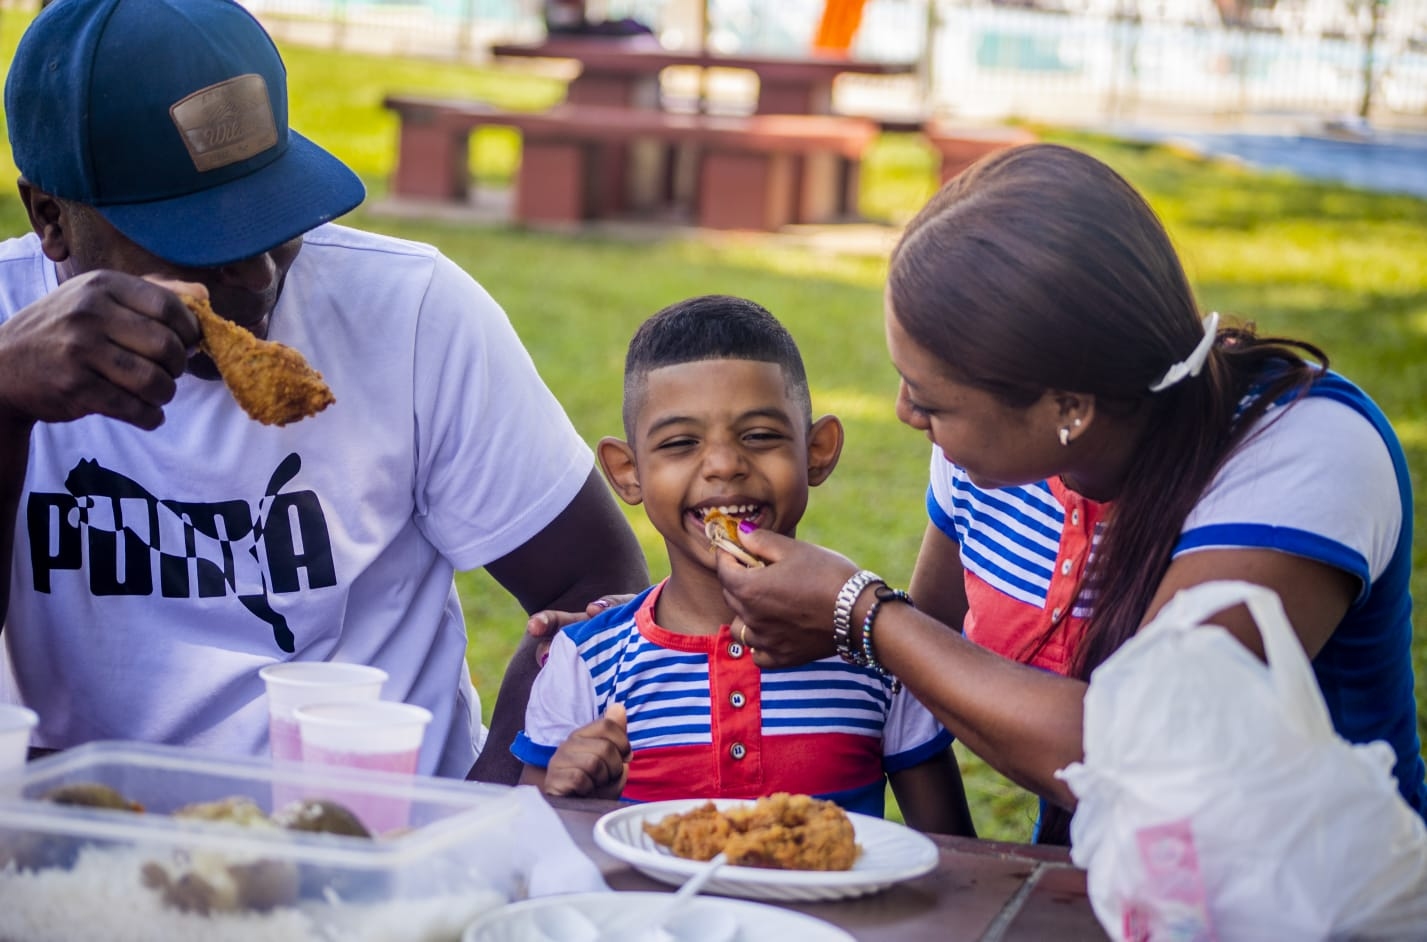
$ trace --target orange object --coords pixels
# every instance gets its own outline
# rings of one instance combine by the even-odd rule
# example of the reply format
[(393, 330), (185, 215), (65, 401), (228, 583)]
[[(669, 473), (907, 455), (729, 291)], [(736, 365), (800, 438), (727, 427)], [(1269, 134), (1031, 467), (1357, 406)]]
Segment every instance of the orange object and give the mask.
[(815, 51), (845, 53), (849, 51), (860, 25), (866, 0), (825, 0), (823, 10), (813, 44)]

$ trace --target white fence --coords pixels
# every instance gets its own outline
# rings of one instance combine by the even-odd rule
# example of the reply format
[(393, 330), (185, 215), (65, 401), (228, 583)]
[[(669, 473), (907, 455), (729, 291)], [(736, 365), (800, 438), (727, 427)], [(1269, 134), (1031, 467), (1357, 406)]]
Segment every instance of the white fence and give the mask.
[[(844, 92), (858, 110), (888, 96), (962, 116), (1078, 122), (1207, 116), (1229, 118), (1304, 115), (1332, 118), (1365, 114), (1375, 122), (1427, 124), (1427, 0), (1385, 0), (1351, 0), (1038, 0), (1037, 7), (948, 0), (869, 0), (855, 52), (873, 58), (920, 60), (924, 66), (917, 82), (850, 80)], [(440, 55), (482, 62), (492, 41), (537, 37), (541, 28), (534, 0), (246, 0), (281, 39), (397, 53)], [(711, 28), (707, 43), (714, 49), (789, 53), (808, 49), (822, 0), (708, 0)], [(589, 4), (599, 16), (639, 18), (671, 45), (690, 44), (686, 0), (609, 0)]]
[(961, 7), (948, 15), (938, 31), (931, 59), (935, 100), (957, 111), (1045, 118), (1110, 119), (1157, 113), (1232, 116), (1308, 113), (1333, 117), (1366, 113), (1376, 119), (1427, 117), (1427, 54), (1412, 42), (1390, 42), (1380, 34), (1370, 48), (1364, 36), (1280, 32), (1247, 27), (1147, 19), (1097, 11), (1076, 14), (988, 7)]

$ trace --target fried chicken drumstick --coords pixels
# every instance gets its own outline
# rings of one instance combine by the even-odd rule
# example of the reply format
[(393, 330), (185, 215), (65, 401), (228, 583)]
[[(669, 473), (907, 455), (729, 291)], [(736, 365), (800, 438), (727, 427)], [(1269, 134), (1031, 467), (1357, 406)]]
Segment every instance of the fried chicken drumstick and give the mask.
[(765, 566), (764, 561), (755, 556), (743, 547), (739, 539), (738, 519), (715, 509), (710, 509), (705, 514), (705, 532), (711, 543), (714, 550), (724, 550), (748, 568), (756, 568)]
[(280, 343), (259, 339), (248, 330), (215, 314), (207, 300), (181, 293), (182, 300), (197, 317), (202, 335), (200, 347), (213, 361), (235, 399), (249, 416), (263, 424), (282, 426), (316, 414), (336, 400), (318, 372), (308, 364), (299, 352)]

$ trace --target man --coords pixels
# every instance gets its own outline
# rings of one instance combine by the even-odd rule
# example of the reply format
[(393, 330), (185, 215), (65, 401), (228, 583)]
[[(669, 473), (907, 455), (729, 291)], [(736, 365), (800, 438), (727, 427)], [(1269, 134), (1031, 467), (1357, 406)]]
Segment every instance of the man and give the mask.
[[(8, 75), (4, 99), (23, 201), (35, 232), (0, 244), (0, 573), (5, 663), (0, 694), (40, 713), (34, 745), (58, 749), (94, 739), (142, 739), (235, 753), (265, 754), (268, 716), (258, 669), (277, 660), (326, 659), (375, 664), (390, 674), (382, 697), (425, 705), (435, 716), (420, 761), (421, 772), (513, 782), (520, 768), (506, 748), (519, 727), (535, 657), (517, 653), (484, 750), (478, 702), (465, 663), (465, 631), (452, 571), (483, 566), (529, 610), (577, 607), (603, 591), (634, 591), (649, 580), (637, 542), (594, 469), (592, 455), (542, 381), (499, 306), (473, 281), (434, 249), (329, 224), (365, 197), (350, 169), (288, 128), (284, 67), (269, 37), (251, 16), (230, 0), (57, 0), (37, 17), (22, 40)], [(314, 417), (282, 427), (257, 424), (241, 411), (197, 347), (199, 326), (173, 289), (208, 297), (219, 315), (299, 350), (324, 377), (337, 401)]]

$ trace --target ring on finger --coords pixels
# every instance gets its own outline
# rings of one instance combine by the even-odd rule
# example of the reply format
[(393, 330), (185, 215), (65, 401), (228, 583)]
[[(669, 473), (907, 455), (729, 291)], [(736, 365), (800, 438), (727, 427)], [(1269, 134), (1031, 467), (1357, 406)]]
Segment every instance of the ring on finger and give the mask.
[(746, 648), (749, 646), (746, 640), (746, 636), (748, 628), (747, 623), (740, 625), (739, 634), (739, 642)]

